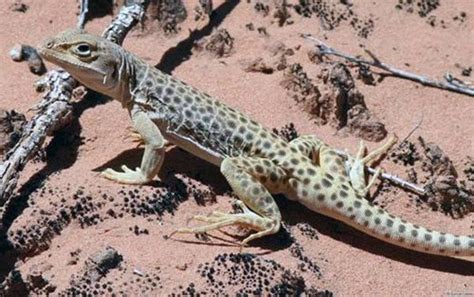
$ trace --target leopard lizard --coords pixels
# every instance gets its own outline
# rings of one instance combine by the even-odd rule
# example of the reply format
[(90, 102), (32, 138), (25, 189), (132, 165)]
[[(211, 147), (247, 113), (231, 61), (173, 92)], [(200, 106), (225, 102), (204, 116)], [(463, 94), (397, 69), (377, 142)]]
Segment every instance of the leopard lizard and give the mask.
[(145, 184), (155, 178), (163, 162), (166, 142), (170, 142), (199, 157), (218, 166), (235, 193), (241, 199), (236, 203), (244, 211), (240, 213), (214, 212), (207, 216), (196, 216), (195, 219), (206, 222), (206, 225), (192, 228), (181, 228), (177, 232), (190, 233), (202, 233), (232, 225), (243, 225), (256, 231), (241, 242), (242, 246), (252, 240), (278, 232), (281, 225), (281, 214), (272, 194), (283, 193), (289, 199), (297, 201), (314, 211), (341, 221), (355, 228), (384, 241), (409, 249), (426, 253), (450, 256), (474, 256), (474, 237), (456, 235), (427, 229), (394, 216), (364, 198), (377, 175), (375, 174), (367, 186), (363, 167), (385, 153), (396, 141), (394, 136), (382, 147), (367, 155), (362, 144), (358, 153), (347, 161), (322, 141), (314, 136), (303, 136), (288, 142), (240, 112), (177, 79), (158, 70), (114, 43), (81, 30), (74, 29), (63, 32), (46, 40), (38, 51), (47, 60), (63, 68), (84, 85), (89, 88), (118, 100), (129, 113), (135, 130), (140, 134), (145, 145), (140, 168), (133, 170), (124, 165), (121, 172), (106, 168), (101, 174), (108, 179), (127, 184)]

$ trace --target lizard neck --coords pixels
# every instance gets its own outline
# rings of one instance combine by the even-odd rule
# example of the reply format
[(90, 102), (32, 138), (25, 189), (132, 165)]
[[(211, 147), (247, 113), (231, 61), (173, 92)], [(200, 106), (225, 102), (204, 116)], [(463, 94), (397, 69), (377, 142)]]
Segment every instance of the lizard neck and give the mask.
[(140, 59), (122, 49), (118, 53), (119, 61), (116, 66), (111, 78), (112, 79), (116, 80), (114, 87), (110, 89), (108, 95), (122, 103), (122, 107), (129, 107), (133, 102), (133, 94), (140, 82), (136, 74), (138, 72), (142, 72), (144, 68), (148, 67), (148, 65), (142, 63)]

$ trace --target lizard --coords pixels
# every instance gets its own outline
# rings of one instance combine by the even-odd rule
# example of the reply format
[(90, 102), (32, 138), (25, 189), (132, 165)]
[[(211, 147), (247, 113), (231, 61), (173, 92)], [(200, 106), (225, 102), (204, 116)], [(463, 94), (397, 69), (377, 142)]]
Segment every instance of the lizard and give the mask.
[(63, 68), (86, 87), (118, 100), (129, 113), (133, 126), (144, 142), (144, 150), (140, 167), (133, 170), (123, 164), (121, 172), (108, 168), (100, 174), (106, 178), (123, 184), (145, 184), (156, 178), (164, 159), (165, 144), (169, 142), (217, 166), (239, 199), (236, 203), (242, 209), (242, 213), (225, 213), (216, 211), (207, 216), (199, 215), (193, 218), (207, 223), (201, 226), (177, 229), (181, 233), (202, 233), (233, 225), (245, 226), (255, 231), (239, 243), (243, 246), (255, 239), (274, 234), (280, 230), (282, 217), (272, 194), (284, 194), (288, 199), (297, 201), (311, 210), (343, 222), (367, 234), (392, 244), (425, 253), (448, 256), (474, 256), (474, 236), (449, 234), (422, 227), (395, 216), (368, 200), (366, 196), (377, 175), (376, 173), (367, 185), (364, 167), (386, 153), (397, 140), (393, 136), (386, 144), (367, 155), (363, 143), (354, 157), (344, 158), (328, 145), (313, 135), (301, 136), (291, 141), (286, 141), (246, 115), (148, 64), (123, 48), (103, 38), (92, 35), (83, 30), (75, 29), (65, 31), (47, 39), (39, 48), (40, 55), (46, 60)]

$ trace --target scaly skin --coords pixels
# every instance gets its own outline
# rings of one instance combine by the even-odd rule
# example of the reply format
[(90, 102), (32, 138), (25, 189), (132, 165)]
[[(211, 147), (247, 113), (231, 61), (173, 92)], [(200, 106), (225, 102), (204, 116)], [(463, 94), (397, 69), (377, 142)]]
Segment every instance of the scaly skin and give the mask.
[(147, 64), (137, 57), (105, 39), (88, 34), (83, 31), (70, 30), (49, 39), (40, 47), (40, 53), (45, 59), (62, 67), (85, 86), (120, 101), (130, 114), (134, 128), (143, 138), (145, 149), (140, 168), (132, 170), (122, 165), (123, 173), (108, 168), (102, 174), (107, 178), (118, 182), (132, 184), (144, 184), (155, 178), (163, 161), (165, 141), (169, 141), (202, 158), (219, 166), (221, 171), (240, 200), (238, 204), (244, 213), (232, 214), (215, 212), (208, 216), (196, 216), (195, 219), (207, 222), (205, 226), (193, 228), (180, 228), (178, 232), (200, 233), (236, 224), (244, 225), (258, 231), (242, 241), (242, 246), (254, 239), (275, 233), (279, 230), (281, 222), (280, 212), (271, 194), (281, 193), (315, 211), (342, 221), (368, 234), (398, 246), (427, 253), (451, 256), (474, 256), (474, 237), (459, 236), (426, 229), (389, 214), (364, 198), (372, 182), (366, 187), (363, 169), (365, 165), (386, 152), (395, 142), (395, 138), (376, 151), (364, 157), (363, 144), (355, 158), (350, 158), (345, 169), (344, 160), (332, 149), (314, 136), (306, 136), (287, 142), (243, 114)]

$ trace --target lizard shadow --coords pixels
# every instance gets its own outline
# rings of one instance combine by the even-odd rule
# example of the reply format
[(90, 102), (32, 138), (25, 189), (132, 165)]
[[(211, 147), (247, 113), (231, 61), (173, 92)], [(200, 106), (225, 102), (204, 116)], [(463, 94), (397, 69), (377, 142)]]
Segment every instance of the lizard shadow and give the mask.
[[(174, 147), (166, 151), (164, 162), (159, 174), (165, 184), (170, 174), (182, 174), (199, 182), (210, 187), (216, 194), (221, 195), (231, 191), (231, 190), (225, 179), (220, 172), (218, 167), (203, 160), (177, 147)], [(144, 150), (141, 148), (134, 148), (122, 152), (112, 159), (92, 170), (99, 172), (107, 168), (111, 168), (120, 171), (120, 166), (125, 165), (130, 168), (134, 168), (139, 167)], [(153, 182), (148, 185), (154, 187), (161, 187), (163, 184), (159, 182), (157, 183)]]
[[(219, 167), (205, 161), (177, 147), (173, 147), (166, 152), (162, 169), (160, 171), (159, 177), (162, 177), (162, 182), (153, 182), (148, 185), (152, 187), (162, 187), (170, 181), (170, 175), (181, 174), (207, 186), (217, 195), (231, 195), (232, 191), (228, 183), (220, 171)], [(112, 168), (116, 170), (120, 170), (120, 166), (125, 164), (130, 168), (139, 167), (143, 153), (143, 148), (137, 148), (124, 151), (109, 161), (92, 170), (95, 171), (101, 171), (107, 168)], [(271, 236), (268, 236), (254, 240), (250, 244), (250, 246), (257, 246), (270, 251), (275, 251), (287, 248), (295, 241), (290, 234), (283, 226), (278, 233)], [(221, 231), (224, 235), (235, 239), (234, 245), (244, 239), (251, 233), (243, 233), (233, 234)], [(186, 241), (198, 244), (221, 245), (215, 242), (190, 241)], [(216, 239), (221, 242), (224, 239), (209, 234), (208, 236)], [(196, 201), (198, 205), (204, 206), (207, 204)], [(181, 241), (174, 238), (173, 240)]]
[(320, 233), (330, 237), (335, 240), (343, 242), (356, 248), (400, 262), (410, 265), (415, 265), (422, 268), (462, 275), (469, 276), (474, 276), (473, 263), (467, 260), (428, 254), (410, 250), (390, 244), (370, 236), (347, 225), (339, 221), (312, 211), (308, 209), (296, 202), (284, 198), (278, 200), (280, 209), (285, 209), (283, 220), (290, 225), (295, 225), (298, 223), (307, 223), (316, 229)]
[(219, 26), (230, 12), (240, 3), (240, 0), (226, 0), (211, 13), (209, 23), (200, 29), (191, 31), (188, 37), (177, 44), (176, 46), (169, 49), (163, 54), (159, 63), (155, 65), (155, 67), (166, 73), (171, 74), (178, 66), (191, 57), (193, 48), (195, 41), (202, 39), (202, 38), (211, 34), (213, 29)]
[[(472, 268), (472, 262), (460, 259), (427, 254), (409, 250), (381, 241), (340, 222), (312, 211), (297, 202), (291, 201), (282, 195), (275, 195), (276, 201), (282, 213), (283, 221), (291, 226), (301, 223), (307, 223), (321, 233), (334, 239), (343, 242), (356, 248), (400, 262), (429, 269), (463, 275), (474, 276), (474, 272)], [(230, 186), (220, 172), (219, 168), (185, 151), (175, 147), (166, 153), (162, 171), (164, 176), (169, 172), (183, 174), (208, 186), (218, 194), (225, 194), (231, 192)], [(277, 234), (254, 240), (250, 243), (251, 246), (274, 251), (285, 249), (293, 245), (294, 239), (283, 226)], [(119, 168), (124, 162), (128, 166), (139, 165), (143, 151), (142, 149), (132, 149), (122, 153), (96, 170), (102, 170), (108, 167)], [(222, 245), (218, 243), (187, 240), (186, 242), (197, 244)], [(225, 234), (239, 240), (243, 239), (249, 234), (243, 235)], [(158, 183), (150, 186), (160, 186)]]

